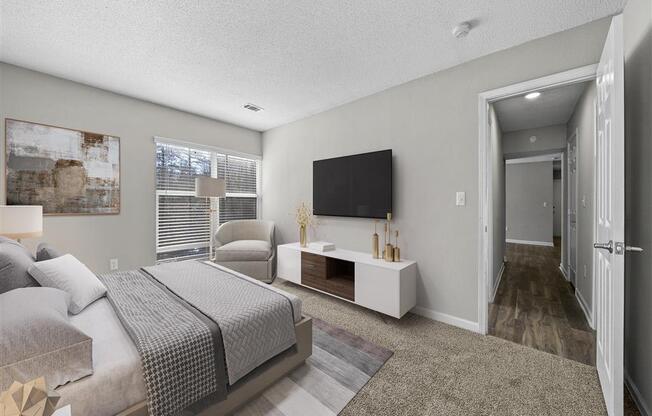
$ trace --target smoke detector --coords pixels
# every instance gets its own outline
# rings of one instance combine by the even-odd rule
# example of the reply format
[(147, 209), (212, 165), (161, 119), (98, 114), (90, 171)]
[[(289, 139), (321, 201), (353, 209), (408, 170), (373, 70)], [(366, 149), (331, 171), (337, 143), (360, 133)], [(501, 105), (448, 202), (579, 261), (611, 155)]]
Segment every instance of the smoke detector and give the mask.
[(468, 22), (461, 22), (452, 29), (452, 34), (458, 39), (466, 37), (471, 29), (471, 24)]
[(254, 112), (258, 112), (262, 110), (263, 110), (263, 108), (257, 105), (250, 103), (248, 103), (243, 106), (243, 108), (244, 108)]

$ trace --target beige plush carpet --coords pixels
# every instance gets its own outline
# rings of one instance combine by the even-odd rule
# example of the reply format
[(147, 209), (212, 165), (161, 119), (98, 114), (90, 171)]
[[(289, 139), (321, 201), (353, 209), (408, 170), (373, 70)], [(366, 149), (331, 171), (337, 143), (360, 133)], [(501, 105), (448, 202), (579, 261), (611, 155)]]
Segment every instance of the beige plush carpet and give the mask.
[(489, 336), (484, 336), (408, 313), (402, 320), (392, 319), (350, 304), (277, 279), (274, 285), (302, 297), (304, 312), (340, 327), (390, 350), (395, 353), (342, 411), (340, 415), (599, 415), (606, 414), (595, 368), (590, 366)]

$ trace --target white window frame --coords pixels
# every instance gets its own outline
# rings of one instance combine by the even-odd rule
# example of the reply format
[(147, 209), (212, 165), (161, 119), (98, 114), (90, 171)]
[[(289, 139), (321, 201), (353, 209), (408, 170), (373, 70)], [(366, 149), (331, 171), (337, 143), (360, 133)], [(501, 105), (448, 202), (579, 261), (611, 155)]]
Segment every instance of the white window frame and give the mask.
[[(256, 219), (261, 219), (262, 203), (262, 156), (223, 148), (209, 145), (201, 144), (191, 141), (175, 139), (159, 136), (153, 136), (154, 146), (161, 144), (165, 144), (210, 152), (214, 155), (219, 154), (254, 160), (256, 163), (256, 193), (233, 193), (227, 192), (225, 197), (252, 198), (256, 198)], [(165, 253), (179, 250), (178, 247), (159, 248), (159, 220), (158, 215), (160, 195), (190, 196), (194, 196), (194, 191), (173, 191), (161, 190), (155, 189), (155, 207), (156, 253)], [(216, 219), (212, 224), (215, 229), (211, 230), (211, 237), (215, 234), (216, 230), (220, 223), (219, 214), (219, 200), (212, 199), (211, 204), (211, 208), (215, 209)], [(209, 242), (188, 244), (184, 249), (190, 249), (208, 247)], [(211, 160), (211, 175), (216, 177), (217, 160)]]

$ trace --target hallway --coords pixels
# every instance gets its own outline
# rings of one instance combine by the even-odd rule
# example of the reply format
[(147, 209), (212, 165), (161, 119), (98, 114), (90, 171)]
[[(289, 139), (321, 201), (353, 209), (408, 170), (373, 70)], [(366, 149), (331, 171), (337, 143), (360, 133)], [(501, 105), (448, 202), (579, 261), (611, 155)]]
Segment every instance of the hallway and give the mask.
[(505, 270), (494, 301), (489, 307), (489, 334), (521, 344), (590, 365), (595, 365), (595, 334), (588, 324), (578, 302), (575, 297), (573, 288), (564, 278), (559, 269), (560, 259), (559, 239), (555, 239), (555, 248), (551, 247), (517, 244), (507, 244)]

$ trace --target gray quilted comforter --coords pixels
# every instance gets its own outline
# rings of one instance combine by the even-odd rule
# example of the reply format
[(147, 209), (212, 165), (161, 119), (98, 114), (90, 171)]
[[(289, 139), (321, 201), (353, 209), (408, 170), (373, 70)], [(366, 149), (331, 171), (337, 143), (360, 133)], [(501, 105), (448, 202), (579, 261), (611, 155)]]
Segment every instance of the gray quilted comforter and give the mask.
[(148, 393), (148, 407), (151, 415), (173, 415), (208, 395), (215, 401), (226, 397), (228, 387), (266, 361), (296, 344), (292, 304), (285, 296), (263, 286), (254, 284), (235, 275), (197, 261), (186, 261), (148, 267), (135, 271), (109, 273), (98, 276), (108, 288), (107, 296), (134, 342), (141, 356), (145, 381)]

